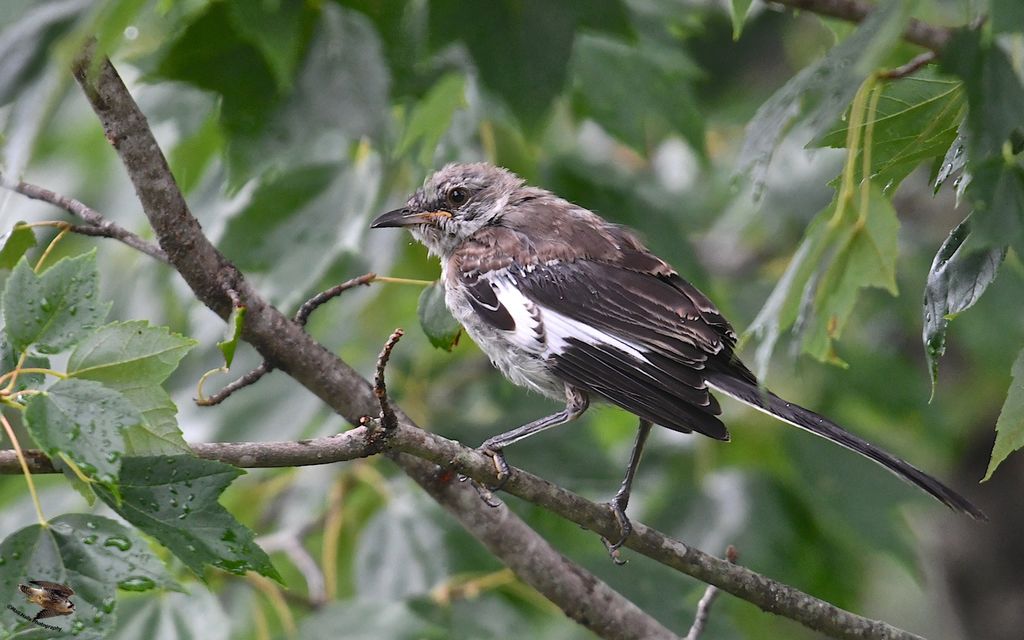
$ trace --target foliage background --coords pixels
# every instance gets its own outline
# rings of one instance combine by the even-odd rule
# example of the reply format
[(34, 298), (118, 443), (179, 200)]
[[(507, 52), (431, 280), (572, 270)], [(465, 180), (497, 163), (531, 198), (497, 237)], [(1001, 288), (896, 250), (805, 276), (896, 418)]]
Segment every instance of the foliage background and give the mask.
[[(843, 88), (843, 100), (805, 101), (810, 114), (765, 147), (744, 147), (745, 129), (771, 95), (853, 31), (846, 23), (754, 5), (737, 40), (727, 6), (715, 2), (643, 0), (589, 2), (414, 0), (386, 3), (364, 1), (112, 0), (108, 2), (7, 0), (0, 13), (0, 114), (2, 171), (77, 198), (145, 237), (147, 230), (130, 185), (67, 70), (80, 36), (93, 33), (129, 81), (204, 229), (276, 305), (289, 310), (318, 290), (367, 271), (432, 280), (438, 265), (404, 235), (366, 229), (371, 216), (397, 205), (433, 169), (450, 160), (489, 159), (643, 234), (652, 248), (713, 297), (740, 330), (750, 325), (782, 276), (811, 219), (830, 204), (846, 152), (808, 141), (837, 127), (859, 81)], [(727, 402), (732, 444), (656, 432), (630, 507), (632, 516), (716, 554), (733, 543), (749, 567), (840, 605), (935, 638), (998, 637), (977, 634), (1005, 591), (1019, 588), (1021, 553), (1001, 547), (1019, 491), (1020, 465), (1011, 458), (983, 488), (971, 486), (983, 475), (1016, 353), (1024, 341), (1020, 317), (1020, 263), (1016, 253), (978, 305), (953, 324), (933, 399), (922, 335), (922, 294), (934, 253), (967, 212), (950, 184), (932, 195), (936, 163), (929, 157), (885, 197), (899, 215), (894, 296), (879, 288), (863, 289), (835, 351), (845, 369), (800, 354), (803, 336), (785, 332), (765, 380), (778, 393), (826, 414), (976, 497), (994, 520), (987, 530), (959, 521), (867, 461)], [(114, 637), (514, 637), (569, 638), (589, 636), (530, 590), (510, 580), (492, 558), (384, 460), (248, 474), (233, 483), (221, 502), (261, 536), (289, 591), (211, 571), (201, 583), (164, 553), (187, 592), (120, 593)], [(199, 341), (168, 383), (188, 441), (297, 439), (341, 431), (347, 425), (282, 375), (272, 375), (213, 410), (192, 405), (197, 377), (219, 364), (222, 323), (199, 304), (171, 270), (112, 242), (100, 241), (101, 297), (113, 301), (112, 318), (149, 320)], [(503, 381), (468, 339), (449, 352), (432, 348), (423, 333), (409, 330), (389, 366), (391, 393), (417, 422), (470, 445), (551, 410), (550, 404)], [(600, 407), (578, 422), (510, 448), (510, 462), (597, 500), (616, 490), (635, 428), (632, 417)], [(704, 586), (640, 557), (616, 568), (595, 536), (510, 497), (507, 503), (562, 550), (675, 630), (687, 629)], [(391, 328), (416, 324), (418, 289), (395, 284), (353, 291), (312, 317), (310, 332), (366, 374)], [(803, 628), (723, 597), (713, 613), (707, 638), (813, 637)], [(298, 534), (327, 577), (329, 604), (314, 612), (306, 604), (310, 585), (275, 540)], [(0, 477), (0, 538), (32, 521), (32, 508), (19, 477)], [(920, 2), (913, 15), (941, 24), (967, 24), (984, 8), (969, 2)], [(47, 515), (90, 509), (62, 479), (40, 478)], [(0, 196), (2, 226), (55, 217), (54, 211), (4, 191)], [(892, 37), (857, 53), (885, 67), (903, 63), (921, 51)], [(91, 238), (69, 238), (58, 250), (72, 256), (98, 244)], [(1023, 51), (1018, 33), (1003, 41), (1018, 74)], [(243, 371), (259, 360), (243, 348), (232, 370)], [(955, 76), (929, 69), (926, 77), (955, 86)], [(326, 530), (338, 535), (337, 547), (323, 551)], [(755, 360), (756, 337), (743, 353)]]

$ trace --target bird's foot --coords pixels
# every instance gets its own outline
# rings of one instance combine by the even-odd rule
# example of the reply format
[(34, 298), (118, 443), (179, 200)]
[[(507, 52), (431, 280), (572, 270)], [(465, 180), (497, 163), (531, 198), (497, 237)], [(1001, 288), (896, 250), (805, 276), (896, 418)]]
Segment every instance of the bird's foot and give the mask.
[(608, 505), (618, 524), (620, 529), (620, 535), (617, 541), (613, 542), (607, 538), (601, 537), (613, 561), (618, 565), (624, 565), (627, 561), (620, 558), (620, 549), (634, 530), (631, 522), (625, 512), (626, 504), (616, 496)]
[(496, 499), (493, 494), (503, 488), (511, 476), (511, 471), (506, 459), (501, 449), (489, 448), (485, 442), (477, 451), (492, 458), (498, 483), (489, 487), (472, 479), (462, 476), (461, 480), (469, 480), (481, 499), (489, 506), (493, 508), (500, 506), (501, 502)]

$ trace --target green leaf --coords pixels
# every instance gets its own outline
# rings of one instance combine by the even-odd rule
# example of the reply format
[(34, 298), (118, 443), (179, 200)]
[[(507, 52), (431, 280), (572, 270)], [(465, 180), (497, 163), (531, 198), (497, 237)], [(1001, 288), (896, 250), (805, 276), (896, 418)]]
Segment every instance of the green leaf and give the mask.
[(466, 106), (464, 77), (460, 74), (450, 73), (440, 79), (414, 108), (396, 151), (396, 156), (406, 156), (418, 147), (417, 161), (424, 166), (431, 166), (438, 143), (448, 129), (457, 110)]
[(188, 83), (202, 89), (216, 92), (222, 97), (221, 112), (221, 123), (230, 136), (253, 135), (262, 130), (280, 97), (274, 73), (262, 52), (237, 30), (227, 3), (215, 2), (210, 4), (202, 15), (190, 22), (184, 31), (163, 51), (155, 72), (164, 78)]
[(989, 0), (990, 13), (989, 20), (993, 33), (1011, 33), (1024, 31), (1024, 4), (1016, 0)]
[(11, 269), (29, 249), (36, 245), (36, 238), (32, 228), (24, 226), (24, 222), (18, 221), (12, 230), (0, 237), (0, 269)]
[(945, 352), (945, 336), (949, 320), (974, 305), (989, 285), (993, 282), (1006, 255), (1007, 247), (971, 248), (969, 244), (971, 217), (967, 217), (953, 230), (937, 252), (928, 274), (924, 296), (923, 341), (930, 369), (933, 394), (937, 380), (938, 360)]
[[(649, 50), (604, 37), (584, 34), (577, 38), (572, 66), (578, 102), (584, 111), (610, 133), (640, 152), (645, 152), (668, 131), (679, 132), (698, 151), (704, 151), (704, 126), (691, 85), (698, 72), (693, 64), (679, 50), (667, 54)], [(613, 83), (608, 77), (617, 78)]]
[(980, 242), (989, 246), (1003, 246), (1020, 242), (1024, 236), (1024, 169), (1015, 161), (1008, 161), (1002, 157), (995, 157), (978, 164), (971, 157), (971, 180), (966, 189), (967, 196), (974, 208), (972, 216), (972, 227)]
[(252, 194), (248, 206), (229, 220), (224, 234), (219, 243), (219, 248), (243, 270), (262, 271), (271, 269), (282, 255), (295, 250), (299, 244), (293, 237), (297, 226), (288, 224), (307, 205), (326, 189), (337, 176), (339, 169), (335, 164), (319, 164), (294, 168), (273, 178), (263, 181)]
[(963, 81), (969, 105), (967, 121), (970, 133), (969, 138), (972, 163), (985, 161), (988, 157), (1001, 155), (1004, 145), (1016, 131), (1024, 130), (1024, 89), (1009, 57), (1003, 49), (984, 37), (981, 30), (957, 30), (942, 52), (941, 65), (944, 70), (960, 77)]
[(749, 9), (753, 0), (730, 0), (730, 15), (733, 27), (733, 40), (739, 40), (744, 24), (749, 13)]
[[(952, 174), (953, 175), (964, 170), (967, 160), (966, 125), (961, 124), (958, 130), (958, 134), (949, 147), (944, 156), (934, 179), (933, 188), (936, 193)], [(958, 190), (958, 201), (959, 199), (959, 189), (962, 183), (962, 177), (960, 181), (954, 181), (954, 185)]]
[[(97, 639), (107, 638), (115, 623), (116, 592), (118, 588), (133, 590), (152, 589), (157, 587), (179, 589), (148, 545), (136, 532), (113, 520), (99, 516), (82, 514), (65, 514), (53, 519), (46, 528), (36, 524), (19, 530), (0, 542), (0, 600), (31, 616), (40, 610), (37, 606), (27, 602), (17, 586), (29, 580), (44, 580), (65, 584), (75, 591), (73, 598), (76, 607), (72, 616), (49, 618), (45, 622), (72, 632), (75, 638)], [(5, 607), (0, 613), (0, 634), (7, 638), (17, 630), (30, 627), (29, 623)]]
[[(619, 0), (603, 0), (585, 3), (551, 2), (547, 0), (493, 0), (487, 3), (468, 0), (434, 0), (429, 7), (429, 38), (434, 51), (442, 50), (459, 38), (465, 43), (477, 67), (482, 84), (505, 101), (527, 129), (538, 131), (553, 100), (561, 93), (566, 81), (569, 61), (577, 28), (582, 25), (620, 30), (622, 24), (628, 24), (627, 12)], [(472, 28), (453, 28), (453, 25), (472, 25)]]
[(424, 289), (419, 298), (418, 307), (418, 313), (421, 326), (424, 332), (433, 346), (449, 351), (457, 344), (461, 331), (461, 326), (447, 309), (444, 299), (444, 287), (439, 281)]
[(798, 116), (805, 115), (815, 136), (822, 134), (841, 116), (865, 78), (882, 64), (888, 54), (900, 40), (902, 32), (916, 2), (901, 0), (888, 0), (872, 11), (850, 36), (831, 49), (823, 59), (803, 69), (762, 105), (748, 125), (737, 168), (737, 174), (749, 174), (757, 192), (762, 189), (773, 152), (782, 136)]
[(52, 457), (65, 453), (88, 475), (111, 488), (115, 487), (125, 449), (122, 430), (142, 423), (142, 417), (138, 410), (120, 393), (94, 381), (68, 379), (59, 381), (44, 392), (30, 398), (25, 409), (25, 420), (29, 431), (36, 442)]
[(133, 387), (124, 387), (121, 392), (128, 401), (141, 412), (144, 424), (125, 429), (123, 433), (126, 447), (126, 455), (138, 456), (149, 455), (175, 455), (192, 453), (185, 441), (176, 421), (177, 407), (169, 395), (161, 386), (146, 384)]
[(278, 104), (261, 116), (263, 124), (258, 131), (234, 133), (228, 137), (228, 167), (231, 187), (236, 189), (253, 177), (271, 170), (288, 171), (303, 165), (337, 163), (349, 160), (348, 144), (365, 136), (381, 136), (392, 119), (388, 97), (390, 74), (382, 50), (379, 36), (370, 21), (359, 13), (341, 8), (335, 3), (324, 3), (310, 44), (301, 64), (292, 91)]
[(239, 522), (217, 502), (218, 497), (233, 480), (245, 472), (229, 465), (184, 455), (131, 457), (123, 459), (120, 483), (121, 499), (119, 503), (104, 487), (97, 487), (97, 494), (117, 513), (165, 546), (197, 575), (202, 575), (204, 565), (212, 565), (240, 576), (250, 569), (276, 580), (280, 578), (266, 554), (254, 543), (254, 534)]
[[(966, 100), (960, 81), (944, 79), (931, 70), (925, 70), (914, 76), (887, 83), (880, 96), (873, 121), (863, 123), (861, 140), (869, 125), (873, 128), (870, 177), (890, 191), (924, 160), (944, 154), (956, 138), (956, 132), (966, 112)], [(844, 122), (815, 142), (823, 146), (842, 148), (846, 145), (848, 126)], [(857, 154), (856, 167), (861, 168), (862, 148)]]
[(869, 287), (884, 288), (893, 295), (897, 294), (895, 272), (898, 253), (898, 218), (890, 202), (876, 186), (872, 185), (866, 207), (860, 201), (850, 213), (859, 216), (848, 223), (835, 246), (829, 264), (816, 284), (812, 307), (813, 317), (807, 327), (803, 342), (803, 350), (821, 361), (844, 364), (835, 353), (833, 344), (840, 336), (862, 288)]
[(217, 346), (223, 354), (225, 361), (225, 366), (229, 368), (232, 364), (239, 340), (241, 339), (246, 312), (246, 306), (234, 306), (226, 324), (228, 332), (224, 340), (217, 343)]
[(247, 0), (229, 0), (228, 4), (231, 20), (242, 36), (256, 46), (262, 53), (274, 74), (279, 88), (283, 90), (290, 88), (295, 70), (304, 45), (303, 32), (303, 17), (307, 3), (284, 0), (271, 3)]
[(135, 387), (141, 384), (162, 384), (177, 367), (179, 362), (195, 344), (195, 340), (170, 332), (168, 328), (151, 326), (145, 321), (113, 322), (101, 327), (78, 344), (70, 356), (67, 367), (68, 376), (98, 381), (111, 388), (118, 390)]
[(757, 371), (765, 372), (778, 338), (788, 329), (798, 325), (802, 333), (802, 349), (817, 359), (839, 365), (844, 364), (835, 352), (833, 342), (839, 338), (861, 289), (865, 287), (880, 287), (896, 294), (895, 267), (898, 250), (897, 241), (898, 221), (891, 204), (876, 185), (871, 184), (867, 207), (863, 209), (859, 188), (841, 217), (837, 218), (837, 199), (817, 215), (805, 232), (804, 239), (779, 282), (746, 332), (760, 339), (755, 359)]
[(983, 480), (987, 481), (999, 465), (1005, 460), (1008, 455), (1024, 446), (1024, 350), (1022, 350), (1013, 365), (1011, 373), (1013, 378), (1005, 401), (996, 424), (996, 437), (989, 465)]
[(196, 343), (192, 339), (172, 333), (165, 327), (151, 327), (145, 320), (113, 323), (103, 326), (79, 344), (69, 357), (67, 373), (70, 377), (99, 381), (109, 388), (119, 391), (141, 414), (143, 423), (125, 428), (126, 455), (180, 454), (190, 452), (174, 419), (178, 409), (161, 385), (177, 367), (179, 362)]
[(80, 256), (62, 259), (40, 276), (35, 274), (24, 258), (19, 261), (7, 281), (2, 302), (7, 332), (15, 349), (22, 351), (33, 345), (39, 353), (50, 354), (58, 353), (72, 346), (104, 319), (109, 309), (109, 304), (97, 303), (98, 287), (98, 274), (96, 268), (95, 251)]

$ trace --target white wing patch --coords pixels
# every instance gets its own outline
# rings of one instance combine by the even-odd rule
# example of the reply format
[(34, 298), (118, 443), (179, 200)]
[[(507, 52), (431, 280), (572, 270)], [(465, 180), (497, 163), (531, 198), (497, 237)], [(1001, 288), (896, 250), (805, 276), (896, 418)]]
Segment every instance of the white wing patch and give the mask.
[(500, 303), (514, 319), (516, 327), (514, 331), (503, 332), (509, 341), (526, 350), (546, 358), (564, 353), (569, 346), (569, 339), (575, 339), (591, 345), (613, 347), (644, 363), (649, 363), (645, 356), (643, 347), (538, 304), (528, 298), (518, 289), (515, 276), (505, 269), (491, 273), (488, 277)]

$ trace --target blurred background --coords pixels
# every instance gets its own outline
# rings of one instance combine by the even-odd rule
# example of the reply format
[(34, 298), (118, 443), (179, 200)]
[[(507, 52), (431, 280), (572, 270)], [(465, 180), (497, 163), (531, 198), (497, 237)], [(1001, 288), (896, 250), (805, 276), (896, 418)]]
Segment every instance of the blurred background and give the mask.
[[(0, 171), (78, 199), (145, 237), (152, 237), (127, 177), (67, 68), (82, 36), (95, 34), (143, 109), (204, 231), (287, 314), (317, 291), (365, 272), (433, 280), (439, 265), (403, 232), (367, 230), (372, 216), (399, 205), (428, 173), (449, 161), (489, 160), (641, 234), (652, 248), (715, 300), (741, 333), (750, 325), (787, 267), (811, 218), (830, 203), (845, 151), (808, 145), (813, 133), (801, 123), (786, 130), (763, 174), (739, 172), (747, 126), (767, 99), (851, 32), (850, 25), (754, 2), (737, 40), (728, 2), (691, 0), (503, 1), (241, 0), (4, 0), (0, 9)], [(1015, 456), (981, 485), (1023, 329), (1020, 317), (1021, 264), (1015, 255), (977, 306), (953, 322), (933, 399), (922, 335), (922, 293), (932, 257), (966, 212), (949, 186), (935, 194), (927, 162), (890, 194), (900, 222), (896, 294), (864, 288), (835, 350), (847, 367), (818, 362), (787, 331), (776, 346), (764, 379), (775, 392), (824, 414), (943, 479), (978, 503), (993, 520), (984, 525), (956, 516), (864, 459), (728, 401), (722, 404), (734, 440), (728, 444), (656, 430), (635, 485), (630, 516), (717, 555), (734, 544), (744, 565), (845, 608), (938, 640), (1018, 638), (1024, 623), (1024, 557), (1016, 541), (1024, 525), (1020, 501), (1024, 464)], [(189, 594), (121, 594), (116, 638), (586, 638), (592, 636), (507, 572), (386, 459), (249, 473), (227, 490), (224, 506), (259, 534), (288, 588), (214, 572), (198, 583), (177, 566)], [(393, 327), (407, 329), (388, 370), (392, 397), (421, 426), (473, 446), (490, 436), (551, 412), (555, 405), (505, 382), (468, 338), (448, 351), (433, 347), (416, 325), (420, 287), (378, 284), (351, 291), (315, 313), (308, 330), (367, 376)], [(98, 246), (103, 291), (114, 304), (112, 319), (147, 319), (200, 341), (169, 383), (187, 441), (295, 440), (334, 433), (350, 426), (279, 372), (212, 409), (193, 405), (197, 378), (219, 364), (224, 323), (199, 304), (174, 271), (112, 241), (73, 237), (59, 246), (67, 255)], [(509, 462), (595, 500), (608, 500), (617, 489), (635, 430), (634, 417), (601, 406), (578, 421), (509, 448)], [(557, 547), (681, 635), (688, 629), (704, 585), (627, 551), (628, 565), (614, 566), (597, 537), (532, 505), (501, 497)], [(724, 595), (713, 610), (705, 638), (813, 638), (813, 632)], [(0, 538), (33, 520), (21, 477), (1, 477)], [(0, 190), (0, 227), (62, 216), (48, 207)], [(974, 2), (921, 2), (916, 15), (938, 24), (963, 25), (973, 18)], [(89, 507), (58, 477), (40, 478), (47, 512), (84, 511)], [(208, 381), (208, 392), (260, 361), (243, 346), (229, 375)], [(921, 50), (898, 42), (884, 56), (889, 64), (905, 63)], [(751, 362), (760, 343), (754, 336), (741, 352)]]

